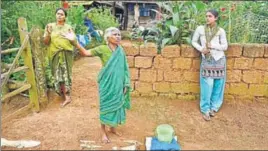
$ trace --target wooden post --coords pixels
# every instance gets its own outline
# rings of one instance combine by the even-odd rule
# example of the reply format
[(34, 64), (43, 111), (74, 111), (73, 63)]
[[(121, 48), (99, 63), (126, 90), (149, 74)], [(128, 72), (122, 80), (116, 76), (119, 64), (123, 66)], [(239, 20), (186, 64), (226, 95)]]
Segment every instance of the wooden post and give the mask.
[(8, 76), (9, 79), (9, 75), (13, 73), (21, 71), (26, 70), (29, 68), (25, 66), (20, 66), (22, 67), (19, 67), (9, 72), (2, 73), (1, 75), (1, 79), (2, 79)]
[(29, 89), (30, 92), (31, 88), (31, 85), (30, 84), (26, 84), (24, 85), (18, 89), (15, 90), (9, 93), (7, 93), (4, 97), (3, 95), (2, 101), (4, 101), (6, 99), (16, 95)]
[(123, 14), (124, 18), (124, 30), (127, 30), (128, 24), (128, 3), (124, 3), (123, 7), (124, 5), (124, 16)]
[[(31, 50), (29, 41), (28, 43), (26, 46), (26, 47), (22, 53), (21, 57), (22, 56), (24, 61), (24, 65), (28, 67), (29, 68), (26, 72), (27, 81), (31, 86), (31, 88), (29, 90), (30, 104), (29, 104), (33, 111), (35, 112), (39, 112), (40, 108), (39, 107), (38, 95), (36, 82), (35, 79), (35, 75), (33, 67)], [(28, 36), (28, 30), (26, 20), (25, 18), (20, 17), (18, 20), (18, 29), (21, 43), (23, 42), (26, 36), (27, 34)]]
[(29, 40), (29, 36), (27, 36), (29, 35), (25, 36), (23, 41), (20, 43), (22, 43), (20, 48), (15, 58), (14, 59), (12, 64), (8, 71), (6, 76), (4, 80), (2, 81), (1, 86), (2, 87), (6, 84), (11, 74), (17, 63), (19, 58), (23, 52), (24, 49), (25, 51), (26, 45), (27, 44)]
[(10, 48), (12, 49), (2, 50), (1, 49), (1, 54), (7, 54), (18, 51), (20, 49), (18, 48)]
[(37, 27), (33, 27), (32, 32), (30, 36), (31, 43), (31, 47), (33, 58), (35, 68), (34, 69), (36, 77), (37, 86), (39, 102), (43, 105), (47, 105), (48, 101), (47, 92), (46, 80), (45, 73), (45, 51), (44, 47), (41, 42), (42, 41), (42, 37), (43, 35), (42, 30)]
[(116, 13), (115, 11), (116, 7), (115, 9), (116, 5), (116, 2), (114, 0), (112, 8), (112, 13), (114, 17)]
[[(9, 93), (9, 89), (7, 85), (3, 85), (5, 86), (1, 87), (1, 97), (0, 95), (1, 99), (1, 102), (0, 103), (4, 102), (3, 96), (4, 98), (5, 96), (5, 95)], [(10, 100), (7, 100), (8, 103)]]

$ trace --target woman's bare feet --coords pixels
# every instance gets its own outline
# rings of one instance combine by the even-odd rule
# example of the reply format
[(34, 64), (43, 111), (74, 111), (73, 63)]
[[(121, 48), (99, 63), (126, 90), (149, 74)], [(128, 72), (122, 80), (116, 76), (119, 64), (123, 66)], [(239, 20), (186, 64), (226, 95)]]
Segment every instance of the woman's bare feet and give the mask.
[(70, 96), (65, 95), (67, 96), (65, 96), (65, 100), (61, 105), (61, 107), (63, 107), (67, 105), (72, 101)]
[(107, 136), (105, 128), (105, 125), (103, 124), (101, 124), (101, 128), (102, 138), (101, 142), (102, 140), (102, 143), (110, 143), (111, 142)]
[(106, 143), (104, 144), (110, 143), (110, 141), (106, 134), (104, 132), (102, 135), (102, 143)]
[(111, 127), (109, 132), (110, 132), (120, 137), (122, 136), (122, 133), (121, 133), (115, 130), (117, 129), (113, 127)]

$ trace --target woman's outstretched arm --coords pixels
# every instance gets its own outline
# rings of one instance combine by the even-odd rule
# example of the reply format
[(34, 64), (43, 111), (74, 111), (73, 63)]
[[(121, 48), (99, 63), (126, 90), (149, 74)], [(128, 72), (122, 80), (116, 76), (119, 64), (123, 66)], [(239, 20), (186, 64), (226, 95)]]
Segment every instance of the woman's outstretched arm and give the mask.
[(69, 40), (77, 49), (78, 47), (79, 52), (82, 56), (91, 57), (92, 55), (91, 51), (90, 50), (88, 51), (82, 46), (81, 46), (77, 40), (74, 32), (72, 32), (74, 31), (70, 29), (69, 32), (61, 34), (62, 37)]
[(93, 56), (90, 50), (87, 50), (77, 42), (76, 41), (75, 47), (78, 48), (79, 51), (82, 56), (91, 57)]

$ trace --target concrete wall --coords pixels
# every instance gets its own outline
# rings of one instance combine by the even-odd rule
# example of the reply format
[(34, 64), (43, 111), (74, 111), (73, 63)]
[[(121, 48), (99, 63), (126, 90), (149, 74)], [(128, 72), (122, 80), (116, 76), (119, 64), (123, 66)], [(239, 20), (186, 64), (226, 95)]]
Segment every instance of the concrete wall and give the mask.
[[(123, 41), (122, 44), (127, 55), (131, 76), (132, 86), (134, 90), (131, 96), (162, 96), (170, 98), (175, 98), (183, 100), (195, 100), (199, 99), (200, 86), (199, 83), (200, 53), (191, 46), (185, 45), (179, 46), (177, 45), (167, 46), (163, 49), (162, 54), (157, 54), (156, 46), (153, 42), (146, 45), (138, 45), (129, 41)], [(268, 99), (268, 45), (260, 44), (231, 44), (226, 52), (227, 60), (227, 79), (225, 93), (225, 98), (230, 100), (239, 99), (253, 100), (256, 99)]]

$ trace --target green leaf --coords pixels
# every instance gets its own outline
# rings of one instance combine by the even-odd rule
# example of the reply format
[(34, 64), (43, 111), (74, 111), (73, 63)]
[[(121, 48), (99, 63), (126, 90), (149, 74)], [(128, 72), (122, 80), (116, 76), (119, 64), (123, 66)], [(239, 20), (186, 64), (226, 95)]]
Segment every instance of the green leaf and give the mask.
[(177, 25), (180, 20), (179, 16), (179, 12), (174, 13), (172, 16), (174, 26), (175, 25)]
[(197, 8), (197, 11), (201, 11), (205, 10), (207, 5), (204, 3), (200, 1), (198, 1), (195, 3), (195, 7)]
[(163, 8), (168, 11), (168, 12), (172, 14), (173, 12), (172, 5), (173, 7), (172, 2), (168, 1), (170, 2), (163, 2), (161, 6)]
[(174, 26), (170, 25), (169, 27), (172, 35), (173, 38), (174, 36), (178, 30), (178, 28)]
[(7, 31), (8, 36), (11, 36), (12, 34), (11, 30), (6, 27), (5, 28), (6, 33)]
[(163, 49), (166, 44), (172, 39), (170, 38), (164, 38), (162, 41), (161, 45), (161, 49)]

